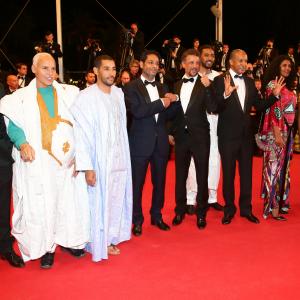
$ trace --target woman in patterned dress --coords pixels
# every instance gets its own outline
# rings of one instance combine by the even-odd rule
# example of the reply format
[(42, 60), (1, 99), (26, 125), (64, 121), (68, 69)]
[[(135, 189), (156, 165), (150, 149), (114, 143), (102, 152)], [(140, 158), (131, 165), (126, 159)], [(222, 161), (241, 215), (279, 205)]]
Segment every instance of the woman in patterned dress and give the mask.
[(287, 213), (289, 206), (290, 176), (290, 161), (292, 154), (293, 139), (292, 126), (294, 122), (295, 116), (296, 97), (293, 90), (294, 79), (296, 75), (293, 62), (288, 56), (282, 55), (276, 58), (271, 64), (268, 69), (265, 78), (265, 95), (267, 99), (280, 82), (280, 93), (278, 101), (265, 112), (264, 121), (262, 125), (261, 136), (265, 146), (263, 160), (262, 183), (261, 197), (264, 199), (264, 210), (263, 215), (265, 220), (271, 212), (273, 218), (279, 221), (283, 221), (287, 219), (278, 213)]

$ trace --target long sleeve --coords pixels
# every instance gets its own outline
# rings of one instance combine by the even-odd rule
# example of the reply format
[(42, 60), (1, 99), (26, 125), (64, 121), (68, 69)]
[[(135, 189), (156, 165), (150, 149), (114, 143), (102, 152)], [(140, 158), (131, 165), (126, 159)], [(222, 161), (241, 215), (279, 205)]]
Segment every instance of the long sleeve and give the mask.
[(90, 154), (89, 140), (85, 132), (79, 122), (75, 121), (74, 131), (76, 144), (76, 156), (75, 154), (76, 160), (76, 170), (79, 171), (94, 170), (93, 162), (92, 162)]
[(75, 156), (76, 160), (76, 170), (79, 171), (94, 170), (94, 166), (92, 158), (94, 153), (93, 140), (93, 135), (94, 133), (93, 126), (91, 123), (91, 113), (88, 107), (85, 108), (86, 98), (79, 98), (81, 99), (76, 98), (74, 105), (71, 106), (70, 110), (74, 118), (75, 122), (74, 127), (74, 131), (76, 146), (76, 152)]
[(139, 101), (139, 96), (134, 93), (136, 93), (134, 90), (129, 88), (125, 86), (124, 90), (125, 98), (125, 102), (130, 105), (129, 106), (130, 111), (135, 118), (139, 119), (152, 116), (165, 110), (165, 108), (161, 100), (161, 99), (156, 100), (150, 103), (143, 102)]
[(9, 121), (8, 128), (8, 135), (10, 139), (17, 149), (19, 150), (21, 145), (25, 143), (26, 143), (26, 137), (24, 132), (21, 128), (16, 125), (11, 121)]
[[(276, 97), (272, 94), (272, 90), (271, 86), (268, 86), (267, 89), (265, 99), (261, 99), (258, 94), (258, 93), (255, 88), (256, 94), (257, 94), (253, 103), (253, 104), (258, 111), (264, 111), (268, 108), (272, 106), (280, 99)], [(254, 82), (253, 85), (254, 87)]]

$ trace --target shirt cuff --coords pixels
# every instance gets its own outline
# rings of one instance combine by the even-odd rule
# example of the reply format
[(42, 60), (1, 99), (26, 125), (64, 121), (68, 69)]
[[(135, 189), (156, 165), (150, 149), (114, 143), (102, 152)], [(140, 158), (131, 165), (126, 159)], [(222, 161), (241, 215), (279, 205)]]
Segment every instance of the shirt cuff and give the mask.
[(230, 97), (230, 95), (228, 96), (225, 95), (225, 91), (223, 95), (224, 99), (226, 99)]

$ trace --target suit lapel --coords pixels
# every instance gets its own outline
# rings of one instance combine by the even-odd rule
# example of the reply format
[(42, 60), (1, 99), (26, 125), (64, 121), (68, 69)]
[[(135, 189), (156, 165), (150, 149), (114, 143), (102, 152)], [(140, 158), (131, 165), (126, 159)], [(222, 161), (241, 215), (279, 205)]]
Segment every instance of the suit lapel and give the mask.
[(246, 107), (248, 100), (249, 84), (248, 80), (244, 79), (245, 83), (245, 95), (244, 110), (244, 114), (247, 110), (247, 105)]
[(137, 85), (138, 89), (143, 96), (146, 102), (147, 103), (151, 103), (151, 100), (147, 90), (141, 79), (139, 78), (140, 79), (136, 79), (137, 83)]
[[(234, 98), (242, 112), (243, 112), (243, 108), (242, 108), (240, 100), (238, 96), (237, 90), (234, 90), (232, 94)], [(231, 85), (234, 86), (235, 86), (233, 79), (230, 74), (231, 81)]]
[(197, 96), (196, 96), (200, 88), (200, 82), (199, 84), (200, 79), (200, 75), (198, 75), (197, 79), (194, 85), (191, 95), (190, 100), (187, 107), (186, 112), (187, 112), (196, 100), (197, 98)]
[(164, 97), (164, 93), (163, 86), (160, 82), (156, 81), (156, 84), (160, 98)]
[[(174, 88), (174, 90), (175, 94), (177, 94), (180, 98), (180, 93), (183, 82), (182, 80), (179, 80), (176, 84)], [(182, 114), (184, 114), (182, 105), (180, 105), (181, 110)]]

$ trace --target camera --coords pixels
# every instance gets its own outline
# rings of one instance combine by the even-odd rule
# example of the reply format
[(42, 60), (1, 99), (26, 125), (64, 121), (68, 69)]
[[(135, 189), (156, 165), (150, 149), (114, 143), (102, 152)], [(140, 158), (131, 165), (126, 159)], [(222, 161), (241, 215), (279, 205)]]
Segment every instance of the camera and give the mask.
[(172, 39), (171, 38), (168, 42), (167, 46), (168, 46), (170, 50), (174, 51), (177, 47), (178, 46), (176, 42)]
[(100, 48), (99, 41), (95, 40), (93, 40), (91, 44), (91, 48), (95, 50), (99, 49)]
[(211, 43), (211, 44), (213, 47), (215, 51), (215, 54), (218, 55), (222, 53), (223, 49), (223, 44), (219, 41), (217, 40)]

